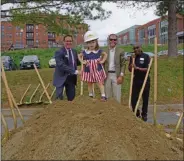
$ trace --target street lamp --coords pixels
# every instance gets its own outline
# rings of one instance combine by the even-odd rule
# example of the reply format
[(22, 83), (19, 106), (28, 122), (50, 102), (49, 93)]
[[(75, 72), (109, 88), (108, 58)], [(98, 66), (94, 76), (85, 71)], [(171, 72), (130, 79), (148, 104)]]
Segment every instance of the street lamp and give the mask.
[(24, 29), (21, 28), (20, 31), (22, 34), (21, 34), (22, 46), (24, 49), (24, 43), (23, 39), (24, 41), (23, 35)]

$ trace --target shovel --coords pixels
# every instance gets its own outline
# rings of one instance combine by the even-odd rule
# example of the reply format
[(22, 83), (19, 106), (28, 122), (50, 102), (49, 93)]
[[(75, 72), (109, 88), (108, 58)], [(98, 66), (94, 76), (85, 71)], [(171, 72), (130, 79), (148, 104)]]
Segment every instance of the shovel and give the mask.
[(29, 102), (25, 102), (24, 104), (29, 105), (33, 104), (32, 99), (35, 95), (40, 85), (39, 83), (37, 87), (31, 96), (29, 100)]
[(24, 104), (23, 101), (24, 98), (31, 86), (31, 84), (30, 84), (22, 96), (20, 102), (16, 104), (19, 106), (23, 105)]
[[(45, 94), (45, 90), (43, 90), (42, 94), (40, 96), (39, 101), (34, 102), (38, 104), (39, 104), (43, 103), (42, 99), (44, 94)], [(50, 83), (49, 82), (47, 86), (46, 87), (46, 91), (50, 85)]]

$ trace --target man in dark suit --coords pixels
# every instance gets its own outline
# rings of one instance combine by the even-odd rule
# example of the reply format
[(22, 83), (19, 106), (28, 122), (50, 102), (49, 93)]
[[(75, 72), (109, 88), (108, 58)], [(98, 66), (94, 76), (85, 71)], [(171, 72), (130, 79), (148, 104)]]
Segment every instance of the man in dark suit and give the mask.
[(80, 73), (77, 69), (77, 65), (79, 65), (80, 64), (78, 59), (77, 52), (73, 49), (72, 48), (73, 37), (71, 35), (67, 35), (63, 38), (64, 46), (64, 47), (60, 49), (61, 50), (55, 52), (55, 56), (56, 64), (54, 76), (53, 84), (56, 88), (56, 99), (63, 99), (63, 90), (65, 86), (66, 94), (68, 101), (72, 101), (75, 97), (75, 87), (77, 83), (77, 74), (81, 74)]

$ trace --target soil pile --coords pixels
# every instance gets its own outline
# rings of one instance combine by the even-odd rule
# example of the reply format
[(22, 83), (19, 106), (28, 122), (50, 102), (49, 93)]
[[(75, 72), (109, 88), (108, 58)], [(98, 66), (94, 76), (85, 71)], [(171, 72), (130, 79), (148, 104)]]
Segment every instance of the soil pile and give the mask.
[(2, 147), (2, 159), (25, 160), (70, 160), (76, 159), (85, 160), (124, 160), (128, 159), (130, 160), (134, 159), (141, 160), (183, 160), (183, 147), (182, 143), (167, 138), (163, 132), (151, 125), (136, 118), (128, 108), (121, 105), (112, 100), (106, 102), (94, 101), (87, 97), (77, 97), (74, 102), (57, 101), (47, 107), (47, 108), (36, 114), (29, 120), (28, 120), (24, 126), (16, 130), (12, 136)]

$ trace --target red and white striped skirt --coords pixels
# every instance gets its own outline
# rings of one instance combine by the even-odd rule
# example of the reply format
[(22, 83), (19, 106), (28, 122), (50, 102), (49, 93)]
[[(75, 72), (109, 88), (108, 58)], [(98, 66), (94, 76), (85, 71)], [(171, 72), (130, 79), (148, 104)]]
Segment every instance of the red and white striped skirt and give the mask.
[(81, 72), (81, 79), (82, 81), (95, 83), (96, 82), (104, 82), (104, 81), (106, 78), (107, 77), (105, 71), (104, 72), (104, 67), (100, 64), (102, 67), (102, 69), (100, 70), (98, 70), (99, 60), (101, 59), (95, 59), (93, 60), (87, 60), (87, 63), (86, 68), (88, 65), (89, 69), (89, 72), (85, 72), (84, 67), (83, 70)]

